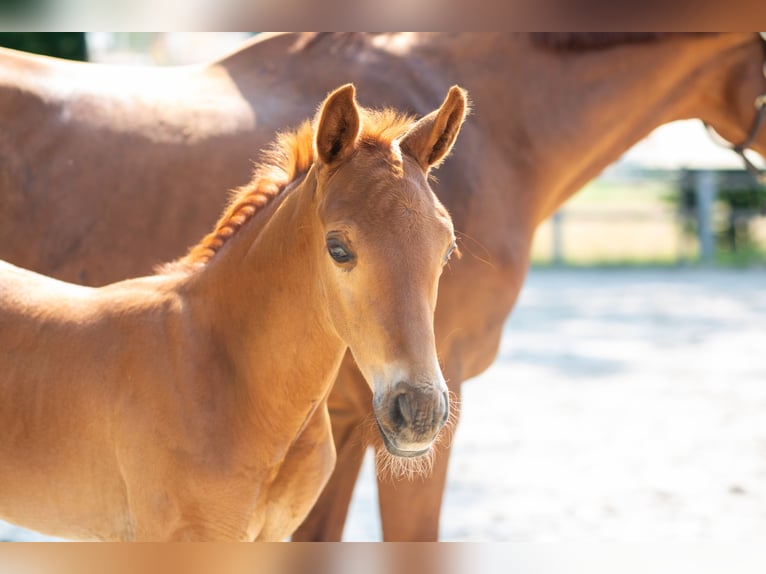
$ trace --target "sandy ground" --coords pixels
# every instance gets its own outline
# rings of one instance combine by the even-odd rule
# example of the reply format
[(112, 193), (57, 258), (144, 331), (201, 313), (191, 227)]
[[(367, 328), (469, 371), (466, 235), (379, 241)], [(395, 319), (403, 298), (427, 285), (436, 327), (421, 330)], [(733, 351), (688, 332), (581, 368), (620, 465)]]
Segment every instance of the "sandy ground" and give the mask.
[[(591, 540), (645, 541), (766, 540), (766, 271), (669, 270), (653, 271), (533, 270), (508, 325), (497, 362), (481, 376), (465, 384), (461, 424), (456, 434), (442, 521), (442, 539), (449, 540), (537, 542)], [(353, 502), (346, 540), (379, 540), (371, 464), (368, 459)], [(0, 538), (23, 540), (41, 537), (0, 523)]]
[[(443, 540), (501, 541), (553, 541), (586, 539), (635, 540), (766, 539), (766, 272), (684, 271), (534, 271), (530, 274), (519, 303), (507, 325), (500, 354), (493, 367), (464, 386), (462, 419), (455, 438), (442, 522)], [(370, 465), (355, 499), (345, 537), (350, 540), (378, 539)]]

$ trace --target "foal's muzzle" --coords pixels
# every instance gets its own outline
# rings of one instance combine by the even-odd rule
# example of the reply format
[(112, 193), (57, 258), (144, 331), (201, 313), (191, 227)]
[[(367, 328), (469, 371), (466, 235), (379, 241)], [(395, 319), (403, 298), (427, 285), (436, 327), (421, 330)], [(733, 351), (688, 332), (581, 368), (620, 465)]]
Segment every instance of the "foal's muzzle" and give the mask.
[(376, 393), (373, 402), (376, 419), (386, 448), (392, 454), (403, 457), (415, 457), (423, 455), (430, 451), (432, 444), (449, 418), (449, 400), (447, 391), (430, 384), (413, 385), (403, 381), (396, 384), (391, 392), (380, 396)]

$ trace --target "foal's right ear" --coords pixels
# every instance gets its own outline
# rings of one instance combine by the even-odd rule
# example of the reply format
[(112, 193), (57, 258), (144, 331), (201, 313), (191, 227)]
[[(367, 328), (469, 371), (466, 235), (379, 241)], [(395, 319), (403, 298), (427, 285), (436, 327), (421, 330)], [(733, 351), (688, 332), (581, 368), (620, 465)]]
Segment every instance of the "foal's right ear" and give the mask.
[(360, 115), (355, 99), (355, 89), (353, 84), (347, 84), (334, 91), (326, 98), (321, 107), (315, 138), (315, 155), (318, 162), (329, 166), (336, 164), (346, 158), (355, 148), (360, 129)]
[(426, 172), (432, 167), (438, 166), (450, 151), (453, 145), (468, 111), (468, 101), (466, 93), (463, 89), (457, 86), (452, 86), (439, 109), (432, 112), (419, 120), (402, 137), (400, 141), (401, 149), (416, 159), (420, 165)]

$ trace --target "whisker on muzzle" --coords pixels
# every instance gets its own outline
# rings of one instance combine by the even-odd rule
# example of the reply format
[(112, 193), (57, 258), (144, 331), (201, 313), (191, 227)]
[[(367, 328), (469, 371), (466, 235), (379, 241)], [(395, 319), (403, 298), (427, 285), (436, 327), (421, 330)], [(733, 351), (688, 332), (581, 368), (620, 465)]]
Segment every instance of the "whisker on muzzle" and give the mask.
[(432, 473), (435, 454), (435, 450), (433, 446), (425, 453), (416, 457), (400, 457), (392, 454), (382, 445), (375, 447), (375, 460), (377, 476), (383, 480), (407, 480), (411, 481), (417, 478), (423, 479)]
[(444, 446), (450, 449), (459, 418), (461, 403), (460, 397), (452, 391), (448, 391), (449, 405), (450, 406), (448, 418), (440, 432), (435, 442), (435, 444)]
[(450, 447), (453, 439), (459, 416), (460, 406), (460, 401), (457, 395), (451, 391), (448, 391), (450, 408), (448, 419), (429, 450), (421, 456), (413, 457), (402, 457), (391, 454), (384, 445), (374, 414), (370, 412), (360, 424), (360, 433), (363, 441), (374, 449), (375, 457), (376, 472), (379, 479), (387, 481), (425, 479), (430, 475), (440, 446)]

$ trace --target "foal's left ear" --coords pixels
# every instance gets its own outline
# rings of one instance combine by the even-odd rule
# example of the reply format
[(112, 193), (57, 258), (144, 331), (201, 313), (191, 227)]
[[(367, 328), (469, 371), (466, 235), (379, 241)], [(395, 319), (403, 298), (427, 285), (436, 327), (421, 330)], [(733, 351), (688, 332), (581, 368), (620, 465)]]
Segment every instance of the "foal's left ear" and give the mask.
[(315, 147), (317, 159), (320, 163), (327, 165), (336, 164), (346, 158), (354, 150), (360, 129), (360, 115), (355, 99), (355, 89), (353, 84), (347, 84), (334, 91), (326, 98), (321, 107), (315, 139)]
[(400, 148), (405, 152), (414, 157), (425, 171), (439, 164), (451, 150), (466, 115), (468, 107), (466, 92), (458, 86), (452, 86), (449, 91), (447, 96), (440, 108), (420, 119), (400, 140)]

